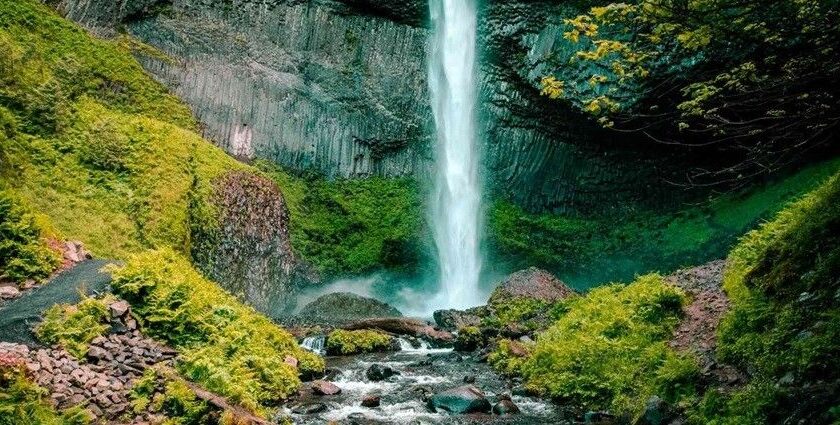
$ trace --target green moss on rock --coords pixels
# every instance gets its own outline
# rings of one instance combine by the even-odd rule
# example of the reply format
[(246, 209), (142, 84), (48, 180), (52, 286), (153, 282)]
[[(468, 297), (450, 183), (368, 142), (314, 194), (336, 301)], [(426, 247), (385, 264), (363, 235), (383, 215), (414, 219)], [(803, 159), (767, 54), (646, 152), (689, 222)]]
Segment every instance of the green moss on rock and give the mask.
[(393, 346), (393, 338), (385, 333), (372, 330), (344, 330), (338, 329), (329, 333), (326, 340), (326, 349), (329, 354), (336, 355), (349, 355), (365, 353), (378, 352), (391, 350)]

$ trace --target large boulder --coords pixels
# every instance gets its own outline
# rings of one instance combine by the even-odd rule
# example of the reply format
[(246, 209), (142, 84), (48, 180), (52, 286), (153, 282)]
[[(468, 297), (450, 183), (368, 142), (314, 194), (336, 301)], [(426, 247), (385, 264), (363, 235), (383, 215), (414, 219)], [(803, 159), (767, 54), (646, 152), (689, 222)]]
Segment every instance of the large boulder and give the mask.
[(488, 304), (492, 305), (500, 303), (513, 298), (526, 298), (550, 302), (556, 302), (573, 296), (577, 293), (549, 272), (533, 267), (513, 273), (509, 276), (494, 290), (489, 299)]
[(297, 319), (303, 322), (319, 323), (335, 325), (340, 325), (364, 319), (375, 318), (402, 317), (402, 313), (394, 307), (375, 299), (346, 292), (338, 292), (324, 295), (304, 306), (297, 315)]
[(277, 185), (268, 178), (245, 171), (231, 171), (213, 180), (212, 205), (205, 205), (206, 210), (215, 211), (214, 217), (197, 214), (199, 223), (192, 228), (191, 252), (194, 262), (204, 274), (230, 292), (239, 295), (257, 310), (277, 318), (293, 307), (296, 289), (307, 284), (312, 279), (306, 266), (296, 258), (291, 246), (289, 231), (289, 214), (284, 197)]
[(429, 408), (436, 412), (440, 410), (455, 414), (480, 413), (489, 413), (491, 410), (491, 404), (485, 396), (483, 392), (474, 386), (470, 385), (464, 385), (434, 394), (428, 401)]

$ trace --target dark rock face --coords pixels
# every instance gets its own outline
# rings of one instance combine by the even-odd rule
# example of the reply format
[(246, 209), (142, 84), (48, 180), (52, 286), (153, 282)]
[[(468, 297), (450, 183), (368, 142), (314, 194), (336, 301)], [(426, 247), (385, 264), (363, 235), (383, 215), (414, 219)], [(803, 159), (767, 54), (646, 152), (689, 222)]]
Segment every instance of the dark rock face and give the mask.
[(402, 317), (402, 313), (393, 307), (375, 299), (345, 292), (340, 292), (323, 295), (305, 306), (301, 310), (296, 316), (300, 321), (338, 325), (368, 318), (391, 317)]
[(377, 364), (372, 364), (365, 372), (366, 377), (371, 381), (378, 382), (399, 374), (399, 372), (395, 370), (390, 367)]
[[(296, 169), (314, 169), (335, 177), (414, 175), (426, 179), (431, 169), (434, 130), (426, 78), (426, 46), (429, 38), (427, 0), (365, 0), (236, 0), (221, 2), (202, 0), (62, 0), (58, 8), (67, 16), (99, 32), (110, 32), (122, 22), (132, 35), (167, 54), (139, 57), (144, 67), (190, 104), (205, 128), (205, 135), (237, 158), (265, 158)], [(514, 0), (502, 2), (482, 2), (479, 12), (479, 46), (484, 60), (480, 68), (483, 150), (489, 190), (533, 210), (583, 210), (616, 203), (616, 197), (632, 200), (645, 199), (662, 165), (621, 137), (595, 129), (590, 120), (561, 103), (540, 96), (539, 78), (554, 72), (546, 59), (564, 44), (562, 18), (578, 14), (573, 4), (554, 0)]]
[(245, 301), (266, 314), (277, 316), (292, 306), (295, 288), (304, 280), (304, 269), (297, 261), (292, 251), (289, 236), (289, 215), (283, 196), (275, 183), (263, 177), (246, 172), (233, 171), (220, 177), (214, 183), (214, 207), (218, 211), (217, 224), (199, 223), (193, 226), (193, 236), (192, 253), (194, 261), (201, 271), (232, 293), (241, 295)]
[(441, 329), (449, 331), (455, 331), (461, 328), (480, 325), (481, 319), (478, 315), (470, 311), (465, 311), (450, 309), (446, 310), (439, 310), (434, 312), (433, 315), (435, 322)]
[(454, 414), (479, 413), (489, 413), (491, 410), (491, 405), (481, 390), (471, 385), (466, 385), (434, 394), (428, 401), (428, 407), (434, 411), (442, 410)]
[(513, 298), (527, 298), (550, 302), (556, 302), (570, 297), (576, 295), (575, 291), (570, 288), (550, 273), (546, 271), (531, 267), (531, 268), (513, 273), (509, 276), (493, 291), (488, 302), (490, 305)]

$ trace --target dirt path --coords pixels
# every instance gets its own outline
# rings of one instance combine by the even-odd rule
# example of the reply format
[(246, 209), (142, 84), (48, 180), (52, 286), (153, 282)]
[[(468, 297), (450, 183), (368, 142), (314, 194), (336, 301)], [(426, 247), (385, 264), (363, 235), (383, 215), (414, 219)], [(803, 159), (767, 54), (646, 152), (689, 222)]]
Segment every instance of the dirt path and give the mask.
[(696, 355), (700, 362), (701, 373), (708, 382), (718, 385), (735, 385), (744, 379), (743, 375), (734, 368), (717, 362), (715, 352), (717, 345), (717, 331), (721, 320), (729, 308), (730, 302), (722, 287), (723, 273), (726, 264), (725, 260), (716, 260), (697, 267), (680, 270), (667, 277), (667, 280), (687, 292), (691, 298), (691, 302), (685, 309), (685, 316), (676, 331), (669, 345), (679, 351), (688, 351)]

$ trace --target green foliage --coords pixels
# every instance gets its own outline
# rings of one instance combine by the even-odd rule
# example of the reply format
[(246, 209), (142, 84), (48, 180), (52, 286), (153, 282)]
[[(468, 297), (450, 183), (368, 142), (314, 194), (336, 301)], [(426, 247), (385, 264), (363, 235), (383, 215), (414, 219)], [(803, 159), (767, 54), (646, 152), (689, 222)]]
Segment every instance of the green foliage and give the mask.
[(492, 351), (488, 357), (488, 363), (498, 372), (504, 375), (511, 376), (517, 376), (522, 374), (523, 366), (534, 348), (533, 344), (527, 345), (507, 339), (498, 340), (498, 346)]
[[(840, 92), (835, 88), (837, 47), (840, 43), (840, 6), (834, 0), (782, 0), (770, 2), (758, 0), (638, 0), (626, 2), (603, 3), (575, 17), (564, 20), (565, 42), (554, 43), (556, 51), (545, 55), (556, 72), (541, 79), (542, 94), (554, 99), (562, 98), (595, 117), (602, 126), (639, 131), (660, 142), (696, 147), (723, 154), (714, 159), (715, 169), (689, 170), (689, 184), (742, 184), (754, 176), (781, 169), (810, 148), (817, 147), (836, 136), (834, 111), (840, 106)], [(733, 152), (734, 146), (744, 154)]]
[(86, 425), (92, 422), (92, 417), (86, 412), (77, 407), (57, 413), (45, 398), (48, 392), (29, 380), (26, 376), (22, 367), (18, 368), (0, 364), (0, 425)]
[(524, 326), (530, 329), (534, 329), (536, 325), (534, 320), (545, 314), (552, 305), (546, 301), (532, 298), (522, 297), (514, 297), (500, 300), (495, 300), (488, 305), (491, 314), (482, 318), (482, 325), (486, 326), (503, 327), (510, 324), (515, 324)]
[(621, 414), (638, 415), (646, 400), (655, 394), (672, 403), (692, 395), (698, 371), (694, 359), (680, 356), (668, 347), (667, 343), (681, 316), (685, 296), (682, 291), (668, 284), (658, 275), (646, 275), (627, 285), (611, 285), (595, 289), (585, 296), (569, 300), (566, 313), (548, 330), (540, 336), (531, 356), (523, 364), (512, 363), (504, 348), (499, 350), (492, 361), (508, 373), (518, 369), (525, 379), (527, 387), (537, 392), (585, 409), (608, 409)]
[(326, 339), (326, 348), (328, 353), (335, 355), (347, 355), (385, 351), (390, 350), (392, 346), (392, 337), (379, 331), (369, 330), (344, 330), (338, 329), (329, 333)]
[(282, 189), (291, 213), (291, 236), (294, 249), (321, 272), (328, 277), (366, 273), (382, 267), (411, 270), (418, 265), (420, 247), (416, 241), (423, 230), (422, 209), (420, 192), (415, 181), (405, 178), (379, 178), (326, 180), (316, 176), (297, 177), (273, 165), (263, 162), (257, 165), (278, 183)]
[[(715, 394), (707, 394), (705, 404), (699, 409), (700, 422), (719, 424), (758, 424), (778, 421), (793, 404), (814, 403), (807, 409), (816, 422), (837, 418), (830, 400), (813, 402), (798, 394), (796, 388), (818, 381), (832, 382), (840, 377), (836, 367), (836, 360), (840, 354), (840, 311), (836, 299), (840, 284), (837, 278), (840, 273), (840, 176), (835, 176), (813, 192), (788, 206), (771, 221), (745, 236), (730, 255), (723, 284), (734, 305), (725, 318), (720, 326), (718, 353), (721, 359), (751, 372), (752, 382), (732, 397), (721, 397)], [(785, 376), (788, 383), (780, 387), (776, 383)]]
[(45, 312), (43, 321), (36, 327), (35, 332), (40, 341), (48, 345), (60, 345), (77, 358), (83, 358), (87, 352), (91, 341), (105, 332), (109, 327), (108, 322), (108, 305), (115, 301), (111, 295), (100, 298), (85, 297), (77, 305), (55, 305)]
[(18, 201), (7, 192), (0, 190), (0, 280), (10, 280), (14, 282), (20, 282), (30, 279), (40, 280), (46, 278), (61, 263), (58, 255), (46, 245), (43, 236), (43, 231), (36, 223), (34, 216), (20, 205)]
[(141, 413), (147, 410), (163, 415), (167, 418), (166, 425), (215, 425), (219, 422), (212, 408), (205, 401), (198, 399), (193, 391), (183, 379), (164, 373), (160, 373), (154, 368), (145, 369), (143, 376), (133, 384), (131, 392), (131, 403), (135, 413)]
[(473, 351), (485, 345), (486, 341), (479, 328), (474, 326), (466, 326), (458, 330), (457, 336), (454, 345), (455, 350), (465, 352)]
[(511, 270), (536, 266), (553, 272), (575, 287), (588, 287), (617, 277), (630, 279), (636, 273), (643, 273), (653, 269), (670, 270), (725, 255), (740, 236), (762, 219), (778, 212), (790, 199), (812, 190), (820, 182), (840, 169), (840, 160), (831, 160), (802, 169), (796, 173), (747, 190), (713, 197), (694, 206), (671, 210), (630, 209), (610, 215), (589, 214), (585, 217), (567, 216), (560, 214), (531, 214), (507, 202), (497, 202), (490, 210), (488, 223), (490, 244), (501, 260), (509, 261)]
[(90, 36), (81, 28), (59, 17), (56, 12), (34, 0), (1, 0), (0, 5), (0, 84), (0, 104), (18, 113), (23, 131), (42, 135), (61, 130), (63, 119), (73, 114), (74, 103), (82, 96), (91, 96), (111, 108), (128, 113), (142, 114), (186, 128), (195, 128), (195, 122), (188, 108), (162, 86), (151, 79), (133, 57), (126, 43), (99, 40)]
[[(297, 375), (321, 373), (324, 369), (323, 360), (298, 346), (294, 337), (251, 308), (241, 304), (238, 300), (198, 274), (184, 258), (168, 248), (135, 255), (123, 266), (114, 270), (113, 291), (131, 303), (133, 311), (139, 318), (146, 333), (176, 347), (180, 353), (177, 369), (188, 379), (259, 413), (268, 405), (293, 394), (301, 383)], [(285, 362), (287, 355), (299, 360), (299, 370)]]

